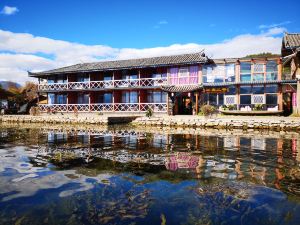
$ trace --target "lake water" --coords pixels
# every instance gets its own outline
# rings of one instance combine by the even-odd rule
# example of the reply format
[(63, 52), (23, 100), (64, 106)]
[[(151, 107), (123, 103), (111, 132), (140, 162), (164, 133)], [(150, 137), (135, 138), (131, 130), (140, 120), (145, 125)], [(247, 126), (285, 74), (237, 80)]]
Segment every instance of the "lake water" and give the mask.
[(32, 127), (8, 125), (1, 125), (0, 130), (0, 224), (65, 224), (232, 224), (300, 224), (300, 138), (298, 133), (244, 133), (240, 131), (194, 130), (161, 130), (156, 128), (106, 127), (83, 128), (60, 126), (47, 128), (40, 126)]

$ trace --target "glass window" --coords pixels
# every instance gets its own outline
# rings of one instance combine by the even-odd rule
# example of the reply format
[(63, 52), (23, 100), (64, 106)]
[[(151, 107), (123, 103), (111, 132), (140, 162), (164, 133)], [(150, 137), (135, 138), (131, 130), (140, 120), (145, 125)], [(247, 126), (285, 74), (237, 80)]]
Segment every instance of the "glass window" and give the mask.
[(89, 94), (83, 94), (79, 93), (78, 96), (78, 104), (88, 104), (89, 102)]
[(233, 85), (232, 85), (228, 87), (228, 92), (226, 92), (226, 95), (235, 95), (236, 93), (236, 87)]
[(224, 94), (218, 94), (218, 105), (223, 105), (224, 103)]
[(48, 78), (47, 82), (50, 83), (55, 83), (55, 77), (48, 77)]
[(277, 62), (275, 61), (268, 61), (266, 65), (266, 71), (269, 72), (277, 72), (278, 71), (277, 66)]
[(217, 94), (211, 94), (210, 92), (209, 97), (209, 104), (212, 105), (217, 105)]
[(277, 72), (268, 72), (266, 75), (266, 80), (277, 80)]
[(253, 72), (256, 73), (263, 73), (264, 71), (264, 64), (258, 63), (257, 63), (253, 65)]
[(265, 92), (268, 93), (277, 93), (278, 91), (278, 86), (276, 85), (266, 85)]
[(85, 74), (79, 74), (77, 77), (77, 82), (88, 82), (89, 80), (89, 75)]
[(251, 86), (240, 86), (240, 94), (247, 94), (251, 93)]
[(126, 91), (122, 92), (122, 102), (125, 103), (137, 103), (138, 101), (138, 95), (137, 91)]
[(108, 73), (105, 73), (103, 77), (104, 82), (105, 81), (112, 80), (112, 74)]
[(240, 95), (240, 104), (243, 105), (247, 105), (251, 104), (251, 95)]
[(59, 94), (56, 96), (57, 102), (55, 103), (60, 104), (67, 104), (67, 95), (65, 94)]
[(255, 94), (264, 94), (264, 86), (253, 86), (252, 89), (252, 93)]
[(235, 80), (235, 64), (227, 64), (226, 67), (226, 75), (225, 82), (234, 82)]
[(243, 74), (251, 74), (251, 63), (249, 62), (241, 62), (240, 65), (240, 73)]
[(273, 105), (277, 105), (277, 94), (267, 94), (266, 97), (266, 104)]
[(251, 81), (251, 74), (250, 73), (248, 74), (241, 74), (240, 76), (240, 80), (243, 81)]
[(259, 73), (257, 74), (253, 74), (253, 81), (264, 81), (264, 74), (263, 73)]
[(67, 77), (64, 75), (58, 75), (57, 78), (56, 82), (59, 83), (67, 83)]
[(49, 105), (54, 104), (55, 104), (55, 94), (51, 93), (49, 93), (48, 96), (48, 104), (51, 104)]
[(179, 69), (179, 74), (178, 72), (179, 75), (177, 76), (182, 77), (188, 77), (189, 75), (189, 71), (187, 67), (184, 67)]

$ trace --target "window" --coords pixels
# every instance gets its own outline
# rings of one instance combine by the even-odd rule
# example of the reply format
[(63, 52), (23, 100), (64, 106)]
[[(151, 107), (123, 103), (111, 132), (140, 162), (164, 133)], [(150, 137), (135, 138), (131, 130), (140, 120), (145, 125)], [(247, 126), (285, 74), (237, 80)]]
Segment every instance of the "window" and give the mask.
[(224, 94), (208, 93), (204, 93), (204, 102), (210, 105), (223, 105), (224, 103)]
[(217, 99), (218, 95), (216, 94), (209, 94), (208, 101), (209, 99), (209, 104), (212, 105), (217, 105)]
[(88, 82), (89, 80), (89, 76), (86, 74), (79, 74), (77, 77), (77, 82)]
[(138, 79), (138, 71), (134, 70), (129, 70), (131, 71), (125, 70), (123, 71), (122, 72), (122, 78), (123, 80), (127, 80)]
[(251, 74), (251, 63), (249, 62), (241, 62), (240, 65), (240, 73), (243, 74)]
[(67, 95), (65, 94), (58, 94), (56, 97), (56, 103), (59, 104), (67, 104)]
[(138, 103), (138, 95), (137, 91), (125, 91), (123, 92), (122, 93), (122, 102), (125, 103)]
[(55, 104), (55, 94), (51, 93), (49, 93), (48, 96), (48, 104), (51, 104), (49, 105), (54, 104)]
[(188, 77), (189, 75), (189, 71), (187, 67), (182, 67), (184, 68), (180, 68), (179, 71), (178, 76), (181, 77)]
[(267, 73), (266, 76), (266, 80), (277, 80), (277, 72), (273, 72), (271, 73)]
[(264, 73), (264, 64), (259, 64), (257, 63), (253, 65), (253, 72), (256, 73)]
[(79, 93), (78, 96), (78, 104), (89, 104), (89, 94), (83, 94)]
[(235, 80), (235, 64), (227, 64), (226, 67), (226, 73), (225, 82), (234, 82)]
[(56, 83), (67, 83), (67, 77), (64, 75), (59, 75), (58, 77), (57, 75)]
[(242, 62), (240, 65), (240, 80), (243, 81), (251, 81), (251, 63), (247, 62)]
[(278, 91), (278, 86), (276, 85), (266, 85), (265, 92), (268, 93), (277, 93)]
[(266, 65), (266, 80), (277, 80), (278, 78), (278, 73), (277, 62), (275, 61), (268, 61)]
[(252, 93), (255, 94), (264, 94), (264, 86), (253, 86), (252, 89)]
[(266, 104), (269, 105), (277, 105), (277, 94), (266, 94)]
[(241, 95), (240, 98), (240, 104), (243, 105), (250, 105), (251, 103), (251, 95)]
[(228, 93), (227, 91), (226, 95), (235, 95), (236, 93), (236, 87), (233, 85), (232, 85), (228, 87)]
[(106, 81), (112, 80), (112, 74), (108, 73), (105, 73), (103, 77), (103, 80)]
[(167, 93), (159, 91), (148, 91), (148, 94), (147, 99), (149, 103), (165, 103), (166, 101), (166, 97)]
[(268, 61), (266, 65), (266, 72), (277, 72), (278, 71), (277, 66), (277, 62), (275, 61)]
[(255, 73), (257, 74), (253, 74), (252, 81), (264, 81), (264, 74), (262, 73)]
[(97, 98), (97, 103), (112, 103), (112, 93), (102, 93), (98, 95)]
[(47, 83), (48, 81), (49, 85), (51, 83), (55, 83), (55, 77), (48, 77)]
[(251, 92), (251, 86), (240, 86), (240, 94), (250, 94)]

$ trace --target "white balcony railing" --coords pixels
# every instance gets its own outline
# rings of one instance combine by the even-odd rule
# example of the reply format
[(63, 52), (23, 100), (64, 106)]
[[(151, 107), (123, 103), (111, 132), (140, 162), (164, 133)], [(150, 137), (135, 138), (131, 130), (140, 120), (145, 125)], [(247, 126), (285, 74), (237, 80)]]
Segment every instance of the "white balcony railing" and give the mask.
[(165, 84), (167, 84), (167, 78), (144, 78), (140, 79), (118, 80), (99, 81), (79, 82), (57, 83), (38, 84), (38, 89), (41, 91), (54, 91), (73, 90), (77, 90), (98, 89), (104, 89), (119, 88), (152, 87), (159, 86)]
[(167, 104), (165, 103), (101, 103), (99, 104), (41, 104), (40, 103), (39, 108), (41, 112), (76, 112), (74, 111), (81, 112), (144, 112), (148, 110), (149, 109), (153, 110), (155, 112), (167, 112)]

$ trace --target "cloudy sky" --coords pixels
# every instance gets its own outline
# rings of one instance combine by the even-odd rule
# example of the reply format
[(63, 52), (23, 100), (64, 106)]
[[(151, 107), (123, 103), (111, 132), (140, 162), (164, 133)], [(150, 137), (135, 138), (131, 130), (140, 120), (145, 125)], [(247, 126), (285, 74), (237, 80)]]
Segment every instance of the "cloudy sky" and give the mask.
[(196, 1), (186, 0), (179, 3), (172, 1), (137, 1), (105, 0), (101, 1), (57, 0), (0, 0), (0, 80), (9, 80), (22, 83), (28, 80), (27, 71), (40, 71), (82, 62), (90, 62), (102, 60), (121, 59), (155, 56), (196, 52), (204, 49), (207, 55), (214, 58), (233, 57), (241, 57), (249, 54), (265, 52), (280, 53), (281, 41), (284, 32), (300, 32), (300, 16), (291, 12), (300, 7), (300, 0), (286, 1), (282, 11), (282, 5), (273, 1), (253, 1), (240, 4), (235, 1)]

